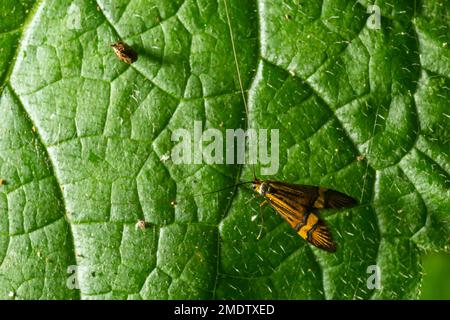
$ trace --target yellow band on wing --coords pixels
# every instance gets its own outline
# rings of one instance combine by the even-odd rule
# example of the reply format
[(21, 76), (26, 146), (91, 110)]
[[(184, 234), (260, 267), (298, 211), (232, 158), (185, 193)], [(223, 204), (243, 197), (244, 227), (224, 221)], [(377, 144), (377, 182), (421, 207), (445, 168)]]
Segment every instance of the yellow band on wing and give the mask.
[(315, 214), (311, 213), (308, 216), (308, 218), (306, 224), (300, 228), (300, 229), (298, 232), (299, 235), (306, 240), (308, 240), (308, 232), (318, 223), (319, 219)]

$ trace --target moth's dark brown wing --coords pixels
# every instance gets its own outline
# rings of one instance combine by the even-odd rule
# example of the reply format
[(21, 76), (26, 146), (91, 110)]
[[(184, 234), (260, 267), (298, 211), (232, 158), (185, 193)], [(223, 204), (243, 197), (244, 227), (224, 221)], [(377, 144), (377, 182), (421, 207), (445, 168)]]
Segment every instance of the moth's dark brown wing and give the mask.
[(334, 190), (327, 190), (325, 189), (323, 198), (324, 200), (324, 208), (345, 208), (352, 207), (357, 204), (357, 201), (353, 198), (342, 193)]
[(299, 205), (309, 207), (313, 207), (314, 203), (319, 195), (319, 188), (314, 186), (293, 184), (277, 181), (270, 180), (271, 181), (266, 181), (270, 186), (273, 193), (282, 195), (284, 198), (288, 198), (292, 201)]
[(325, 208), (337, 208), (352, 207), (357, 203), (355, 199), (340, 192), (316, 186), (292, 184), (278, 181), (267, 181), (272, 188), (274, 193), (280, 193), (284, 195), (284, 197), (291, 198), (293, 202), (306, 207), (320, 209)]

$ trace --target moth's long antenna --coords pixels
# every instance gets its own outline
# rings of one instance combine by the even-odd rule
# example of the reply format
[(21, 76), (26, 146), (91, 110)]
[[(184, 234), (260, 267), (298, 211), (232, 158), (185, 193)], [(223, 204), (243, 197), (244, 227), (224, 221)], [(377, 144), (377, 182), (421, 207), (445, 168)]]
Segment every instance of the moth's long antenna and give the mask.
[[(248, 129), (248, 124), (249, 112), (247, 104), (247, 100), (246, 96), (244, 92), (240, 70), (237, 57), (236, 50), (233, 33), (231, 25), (231, 20), (229, 14), (227, 2), (227, 0), (224, 0), (225, 10), (231, 41), (233, 54), (234, 56), (234, 60), (237, 72), (238, 79), (242, 96), (242, 97), (244, 104), (247, 121), (247, 127)], [(255, 164), (253, 162), (252, 166), (253, 176), (254, 180), (256, 180)]]
[(209, 192), (193, 195), (192, 197), (202, 196), (205, 195), (212, 194), (220, 192), (224, 190), (230, 189), (238, 186), (246, 184), (253, 183), (253, 181), (244, 181), (246, 182), (242, 182), (229, 186), (225, 187), (221, 189)]
[(244, 103), (245, 110), (248, 117), (248, 109), (247, 105), (246, 98), (243, 87), (241, 76), (238, 62), (237, 57), (235, 46), (233, 33), (231, 25), (231, 22), (228, 10), (227, 1), (228, 0), (224, 0), (226, 16), (227, 18), (228, 25), (231, 41), (234, 58), (236, 68), (240, 87), (242, 96)]

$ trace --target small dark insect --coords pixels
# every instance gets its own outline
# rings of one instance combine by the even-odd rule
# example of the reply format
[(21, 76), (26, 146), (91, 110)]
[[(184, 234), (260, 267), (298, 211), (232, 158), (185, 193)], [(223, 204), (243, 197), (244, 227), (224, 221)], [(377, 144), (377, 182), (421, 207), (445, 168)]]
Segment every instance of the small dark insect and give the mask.
[(0, 179), (0, 186), (4, 185), (5, 184), (5, 180), (4, 179)]
[(136, 224), (135, 223), (135, 227), (136, 231), (137, 229), (144, 230), (147, 228), (147, 223), (143, 220), (138, 220)]
[(137, 60), (138, 56), (136, 52), (129, 46), (123, 42), (121, 41), (111, 45), (112, 48), (117, 57), (122, 61), (128, 64), (132, 64), (133, 63)]

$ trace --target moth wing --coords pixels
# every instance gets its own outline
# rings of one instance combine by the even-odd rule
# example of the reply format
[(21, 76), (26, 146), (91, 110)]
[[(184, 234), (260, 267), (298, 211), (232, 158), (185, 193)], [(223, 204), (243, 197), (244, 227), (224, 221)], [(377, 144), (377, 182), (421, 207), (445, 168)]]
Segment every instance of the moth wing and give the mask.
[(324, 193), (324, 208), (347, 208), (352, 207), (357, 204), (357, 201), (353, 198), (347, 195), (337, 191), (333, 190), (326, 190)]
[(331, 252), (336, 252), (336, 245), (329, 230), (323, 221), (313, 213), (307, 213), (306, 208), (300, 205), (296, 207), (291, 207), (277, 197), (273, 194), (267, 194), (266, 196), (272, 208), (274, 208), (290, 225), (300, 236), (318, 248)]
[(346, 208), (351, 207), (357, 204), (357, 201), (353, 198), (343, 193), (333, 190), (314, 186), (293, 184), (277, 181), (269, 181), (269, 182), (273, 188), (284, 195), (294, 199), (300, 204), (311, 208), (322, 209), (322, 208), (327, 209), (331, 208), (335, 209), (340, 208)]
[(317, 247), (325, 250), (331, 252), (336, 252), (336, 245), (332, 238), (332, 236), (328, 228), (323, 220), (319, 220), (315, 226), (311, 230), (308, 236), (307, 240), (312, 244)]
[(278, 181), (268, 181), (271, 187), (275, 190), (275, 194), (279, 194), (284, 198), (289, 198), (293, 202), (299, 205), (307, 207), (312, 207), (315, 201), (319, 194), (318, 191), (318, 187), (313, 186), (305, 185), (292, 184)]
[(269, 202), (270, 206), (276, 210), (291, 226), (293, 229), (303, 220), (304, 216), (303, 212), (306, 212), (307, 208), (299, 204), (291, 203), (286, 203), (286, 199), (280, 198), (274, 194), (266, 194), (266, 197)]

